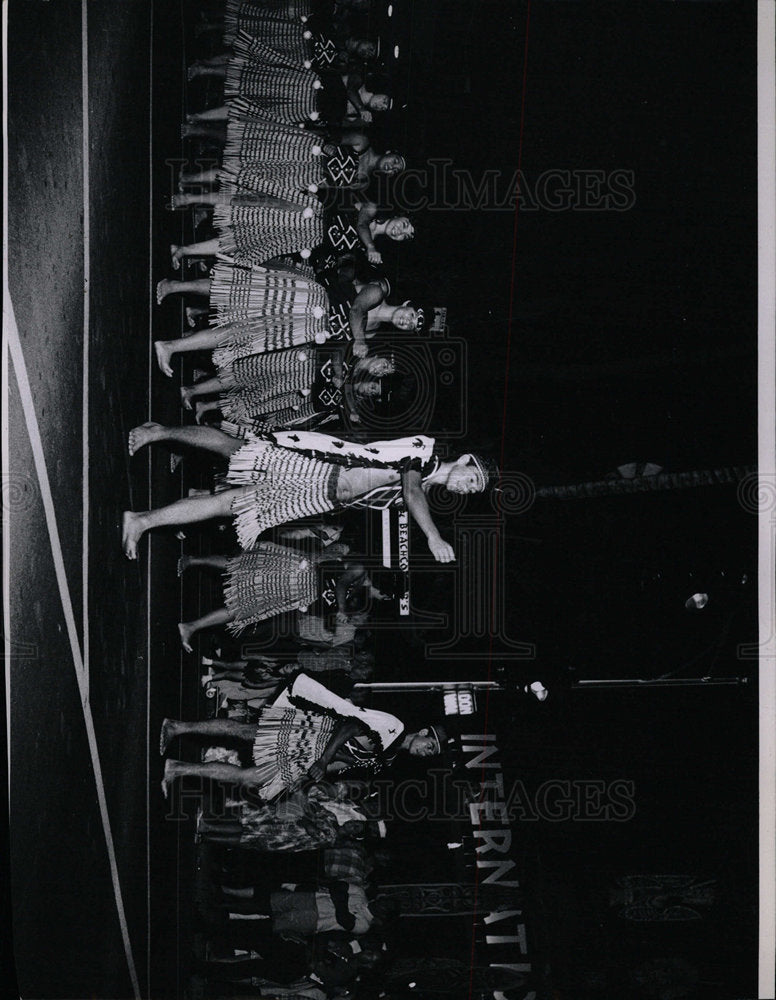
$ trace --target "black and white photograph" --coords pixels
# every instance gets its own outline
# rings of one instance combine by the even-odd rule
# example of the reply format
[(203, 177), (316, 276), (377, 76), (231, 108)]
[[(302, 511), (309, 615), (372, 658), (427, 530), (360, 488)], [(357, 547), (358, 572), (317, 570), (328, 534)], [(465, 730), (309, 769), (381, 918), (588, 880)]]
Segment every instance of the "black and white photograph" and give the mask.
[(773, 379), (774, 4), (740, 0), (9, 0), (3, 4), (5, 138), (2, 453), (4, 699), (7, 743), (3, 981), (23, 1000), (763, 1000), (774, 997), (773, 575), (776, 564)]

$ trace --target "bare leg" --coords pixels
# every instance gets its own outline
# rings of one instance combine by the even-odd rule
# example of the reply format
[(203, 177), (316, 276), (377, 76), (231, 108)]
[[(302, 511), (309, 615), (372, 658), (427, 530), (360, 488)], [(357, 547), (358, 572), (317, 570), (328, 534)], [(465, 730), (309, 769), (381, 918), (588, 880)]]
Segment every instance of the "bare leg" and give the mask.
[(207, 307), (195, 307), (187, 306), (185, 310), (188, 326), (193, 329), (196, 327), (198, 320), (202, 317), (207, 315), (209, 311)]
[(222, 386), (220, 380), (215, 377), (198, 382), (191, 386), (185, 386), (180, 389), (181, 399), (181, 405), (186, 409), (191, 409), (191, 401), (201, 396), (217, 394), (222, 391)]
[(197, 61), (197, 64), (208, 67), (213, 67), (228, 64), (232, 57), (229, 52), (224, 51), (224, 52), (216, 54), (208, 58), (204, 58)]
[(226, 339), (222, 330), (214, 329), (204, 329), (177, 340), (167, 341), (154, 341), (154, 347), (158, 365), (163, 374), (172, 377), (173, 373), (171, 362), (172, 358), (175, 354), (195, 351), (213, 351), (221, 345)]
[[(215, 762), (207, 763), (189, 763), (177, 760), (168, 759), (165, 763), (164, 776), (162, 783), (163, 794), (167, 797), (170, 785), (175, 779), (190, 776), (199, 777), (221, 782), (229, 786), (246, 785), (257, 787), (261, 787), (260, 776), (264, 770), (255, 767), (243, 768), (233, 765)], [(230, 720), (205, 720), (212, 722), (232, 721)], [(255, 737), (255, 725), (253, 729)]]
[(189, 281), (175, 281), (167, 279), (162, 279), (157, 285), (157, 303), (161, 304), (166, 297), (171, 294), (186, 294), (186, 293), (209, 296), (210, 290), (210, 278), (202, 278)]
[(199, 720), (191, 722), (165, 718), (162, 724), (160, 734), (160, 754), (164, 756), (172, 740), (184, 736), (190, 736), (213, 741), (223, 740), (244, 742), (253, 744), (256, 734), (256, 724), (244, 723), (229, 719), (219, 719)]
[(195, 405), (195, 420), (198, 425), (206, 425), (205, 419), (208, 413), (217, 412), (221, 409), (220, 400), (212, 400), (205, 402), (197, 402)]
[(232, 671), (243, 670), (248, 664), (248, 660), (226, 661), (218, 659), (214, 659), (202, 657), (202, 666), (215, 666), (220, 667), (226, 671)]
[[(194, 124), (202, 122), (223, 122), (228, 120), (228, 116), (229, 110), (226, 104), (222, 106), (201, 111), (200, 112), (187, 115), (187, 123)], [(226, 76), (226, 67), (224, 63), (223, 67), (218, 67), (223, 71), (220, 73), (212, 73), (208, 75), (219, 75)], [(216, 67), (211, 68), (216, 69)]]
[(244, 443), (213, 427), (196, 427), (192, 426), (176, 427), (169, 427), (150, 422), (139, 426), (130, 431), (128, 445), (129, 454), (133, 455), (143, 447), (156, 443), (172, 443), (201, 449), (229, 459)]
[(204, 61), (199, 63), (195, 63), (189, 66), (187, 72), (187, 78), (190, 81), (199, 77), (219, 77), (225, 80), (227, 69), (226, 63), (222, 64), (208, 65)]
[(179, 176), (179, 184), (184, 185), (191, 185), (214, 184), (218, 182), (218, 167), (212, 167), (197, 171), (181, 172)]
[(227, 136), (227, 130), (225, 125), (203, 123), (197, 124), (193, 124), (185, 123), (181, 129), (181, 137), (185, 139), (188, 138), (203, 138), (221, 145), (225, 145)]
[(188, 257), (209, 256), (215, 256), (218, 251), (218, 238), (191, 244), (185, 246), (173, 245), (170, 246), (172, 268), (179, 271), (181, 260)]
[(228, 557), (214, 554), (214, 555), (196, 557), (185, 555), (180, 557), (178, 561), (178, 575), (191, 568), (207, 568), (223, 572), (226, 568)]
[(182, 646), (186, 652), (194, 652), (190, 643), (193, 635), (200, 631), (210, 628), (216, 628), (234, 620), (235, 615), (226, 608), (220, 608), (190, 622), (180, 622), (178, 626)]
[(145, 532), (158, 527), (166, 527), (199, 522), (216, 518), (225, 518), (230, 516), (233, 501), (252, 488), (240, 487), (224, 491), (212, 496), (203, 496), (181, 499), (158, 509), (142, 512), (125, 511), (123, 517), (123, 530), (122, 545), (127, 558), (133, 560), (137, 558), (137, 545)]

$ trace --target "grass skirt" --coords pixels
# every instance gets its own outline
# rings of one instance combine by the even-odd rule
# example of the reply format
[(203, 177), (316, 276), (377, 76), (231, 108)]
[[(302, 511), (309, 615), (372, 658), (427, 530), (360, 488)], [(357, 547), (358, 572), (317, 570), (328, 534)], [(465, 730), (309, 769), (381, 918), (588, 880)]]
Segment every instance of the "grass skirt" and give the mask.
[(239, 107), (228, 116), (226, 141), (222, 161), (223, 167), (236, 175), (238, 187), (245, 190), (263, 192), (266, 182), (273, 182), (291, 191), (316, 193), (317, 187), (327, 179), (326, 166), (320, 137), (296, 126), (279, 123), (257, 109), (251, 114), (244, 113)]
[[(324, 242), (323, 208), (315, 196), (297, 191), (286, 191), (279, 185), (266, 184), (264, 193), (245, 196), (237, 183), (237, 176), (230, 171), (221, 170), (219, 174), (221, 192), (231, 197), (231, 204), (218, 204), (214, 209), (213, 224), (219, 234), (219, 249), (221, 254), (233, 258), (237, 263), (260, 265), (273, 258), (305, 251), (310, 253)], [(272, 198), (281, 198), (295, 207), (280, 207), (272, 203)]]
[(322, 89), (321, 81), (311, 69), (274, 64), (271, 60), (271, 52), (267, 53), (269, 58), (262, 59), (257, 52), (246, 53), (232, 58), (228, 63), (224, 85), (224, 95), (227, 100), (249, 98), (254, 109), (247, 109), (247, 113), (258, 112), (277, 122), (294, 125), (318, 119), (317, 102), (318, 91)]
[(240, 546), (246, 550), (252, 548), (261, 534), (270, 528), (303, 518), (328, 512), (339, 506), (336, 497), (339, 466), (308, 457), (300, 453), (278, 447), (263, 439), (251, 439), (231, 457), (226, 478), (229, 487), (250, 486), (255, 487), (233, 501), (232, 510)]
[(332, 736), (338, 720), (327, 715), (290, 708), (269, 708), (262, 709), (259, 719), (253, 749), (254, 766), (258, 769), (259, 796), (266, 801), (270, 801), (286, 789), (292, 788), (304, 778), (312, 765), (321, 757)]
[(254, 549), (229, 560), (226, 567), (224, 589), (226, 607), (235, 618), (227, 627), (234, 634), (238, 634), (247, 626), (290, 611), (305, 610), (317, 599), (319, 591), (317, 559), (308, 557), (297, 550), (270, 542), (259, 542)]
[(224, 40), (228, 47), (237, 44), (241, 34), (247, 34), (282, 53), (285, 57), (301, 64), (307, 56), (309, 47), (303, 36), (304, 26), (301, 18), (312, 13), (311, 0), (263, 0), (259, 3), (248, 0), (226, 0), (224, 15)]
[(214, 267), (211, 283), (210, 302), (214, 315), (213, 326), (225, 328), (223, 342), (213, 353), (213, 360), (220, 373), (226, 372), (237, 359), (250, 355), (324, 341), (329, 337), (329, 303), (326, 290), (315, 281), (296, 272), (242, 266), (219, 260)]

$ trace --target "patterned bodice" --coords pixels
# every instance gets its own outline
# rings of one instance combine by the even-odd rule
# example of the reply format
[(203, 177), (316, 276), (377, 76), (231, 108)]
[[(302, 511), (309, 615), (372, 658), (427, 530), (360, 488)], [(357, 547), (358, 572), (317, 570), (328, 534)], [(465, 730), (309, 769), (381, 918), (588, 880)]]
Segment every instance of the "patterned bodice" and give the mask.
[(338, 187), (355, 185), (358, 179), (360, 166), (359, 155), (353, 147), (343, 144), (332, 146), (332, 150), (325, 158), (325, 172), (327, 183), (331, 186)]

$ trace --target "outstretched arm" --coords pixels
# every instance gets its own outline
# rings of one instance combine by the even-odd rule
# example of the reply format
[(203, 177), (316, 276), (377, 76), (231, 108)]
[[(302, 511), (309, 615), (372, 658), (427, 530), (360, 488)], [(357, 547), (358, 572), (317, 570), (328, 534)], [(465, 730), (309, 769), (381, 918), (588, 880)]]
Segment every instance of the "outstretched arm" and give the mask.
[(421, 485), (421, 477), (419, 472), (412, 470), (402, 474), (402, 487), (405, 504), (414, 519), (426, 536), (431, 553), (437, 561), (444, 563), (454, 561), (455, 557), (454, 551), (451, 545), (442, 539), (431, 515), (427, 500)]

